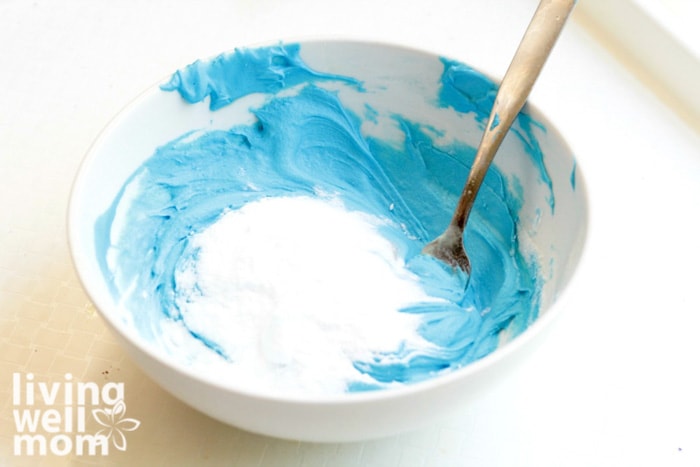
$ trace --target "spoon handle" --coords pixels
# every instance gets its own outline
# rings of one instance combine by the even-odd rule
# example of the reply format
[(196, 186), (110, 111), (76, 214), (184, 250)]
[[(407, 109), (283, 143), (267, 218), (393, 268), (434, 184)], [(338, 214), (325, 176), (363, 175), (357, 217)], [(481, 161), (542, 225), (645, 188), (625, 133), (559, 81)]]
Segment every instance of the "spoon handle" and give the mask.
[(554, 44), (559, 36), (568, 16), (577, 0), (541, 0), (501, 83), (484, 133), (466, 183), (458, 203), (451, 225), (463, 230), (477, 193), (496, 152), (516, 117), (522, 108)]

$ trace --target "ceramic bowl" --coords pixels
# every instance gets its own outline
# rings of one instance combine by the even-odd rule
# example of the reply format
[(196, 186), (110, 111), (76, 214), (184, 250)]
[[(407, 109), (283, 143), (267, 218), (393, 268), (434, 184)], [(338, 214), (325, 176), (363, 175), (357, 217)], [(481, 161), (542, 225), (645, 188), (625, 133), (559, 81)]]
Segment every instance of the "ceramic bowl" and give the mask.
[[(522, 332), (511, 338), (506, 336), (493, 352), (455, 371), (398, 388), (315, 397), (260, 394), (207, 375), (203, 375), (159, 350), (125, 315), (104, 268), (99, 225), (127, 180), (158, 148), (189, 133), (226, 128), (251, 120), (249, 109), (259, 104), (265, 95), (254, 89), (239, 96), (208, 93), (206, 86), (198, 89), (202, 103), (187, 103), (179, 93), (165, 90), (163, 86), (170, 78), (145, 92), (126, 108), (104, 130), (87, 154), (74, 183), (69, 212), (69, 241), (75, 265), (83, 285), (101, 315), (131, 357), (149, 377), (185, 403), (218, 420), (252, 432), (289, 439), (322, 442), (354, 441), (385, 436), (420, 427), (448, 415), (491, 387), (518, 364), (544, 336), (544, 331), (565, 306), (561, 295), (570, 285), (583, 251), (587, 228), (587, 198), (580, 168), (555, 127), (529, 103), (506, 138), (494, 164), (510, 183), (507, 188), (520, 200), (517, 231), (522, 247), (538, 262), (540, 292), (538, 317)], [(474, 80), (461, 83), (464, 107), (444, 104), (441, 87), (448, 66), (458, 63), (432, 53), (389, 44), (337, 40), (291, 43), (244, 50), (265, 50), (270, 47), (292, 47), (306, 66), (327, 76), (345, 76), (357, 92), (346, 92), (341, 86), (335, 90), (344, 104), (362, 119), (361, 130), (368, 135), (394, 137), (397, 132), (394, 116), (400, 114), (405, 121), (420, 123), (442, 141), (458, 141), (473, 148), (478, 144), (495, 85), (472, 68)], [(463, 183), (464, 173), (448, 173), (456, 185)], [(293, 91), (282, 87), (273, 93), (288, 93)]]

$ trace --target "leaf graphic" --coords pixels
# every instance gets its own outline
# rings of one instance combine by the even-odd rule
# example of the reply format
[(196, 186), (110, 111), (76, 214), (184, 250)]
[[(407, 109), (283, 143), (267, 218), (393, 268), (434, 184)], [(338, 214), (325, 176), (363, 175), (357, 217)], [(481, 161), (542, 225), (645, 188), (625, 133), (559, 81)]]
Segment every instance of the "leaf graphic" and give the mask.
[(114, 416), (113, 418), (118, 420), (124, 416), (126, 411), (126, 407), (124, 401), (120, 399), (114, 405), (112, 409), (112, 412)]
[(130, 418), (126, 418), (121, 420), (117, 423), (117, 424), (120, 430), (131, 431), (133, 431), (137, 429), (140, 425), (140, 421), (135, 419)]
[(127, 444), (125, 436), (120, 430), (117, 429), (113, 431), (113, 436), (112, 438), (113, 444), (117, 449), (121, 451), (125, 451), (126, 450), (126, 446)]
[(114, 422), (113, 415), (109, 409), (93, 409), (92, 412), (93, 418), (101, 425), (105, 427), (112, 428)]
[(112, 433), (113, 429), (112, 427), (107, 427), (109, 428), (104, 428), (99, 430), (95, 435), (95, 437), (103, 437), (109, 439)]
[(92, 412), (94, 419), (105, 428), (98, 431), (96, 436), (102, 436), (108, 439), (111, 438), (115, 448), (121, 451), (125, 451), (127, 444), (126, 438), (122, 430), (127, 431), (135, 431), (140, 425), (140, 421), (130, 418), (123, 418), (126, 412), (126, 406), (123, 400), (119, 400), (111, 408), (99, 409), (93, 409)]

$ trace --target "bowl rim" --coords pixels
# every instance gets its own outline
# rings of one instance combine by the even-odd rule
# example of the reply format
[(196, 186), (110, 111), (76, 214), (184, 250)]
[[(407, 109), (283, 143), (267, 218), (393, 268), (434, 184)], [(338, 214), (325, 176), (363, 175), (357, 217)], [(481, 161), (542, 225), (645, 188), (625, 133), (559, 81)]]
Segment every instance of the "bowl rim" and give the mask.
[[(590, 202), (586, 181), (579, 162), (571, 148), (558, 129), (539, 109), (528, 100), (524, 107), (536, 120), (547, 122), (547, 132), (552, 134), (575, 163), (577, 172), (576, 191), (581, 193), (583, 201), (581, 241), (577, 252), (578, 260), (567, 281), (548, 307), (546, 313), (540, 314), (518, 335), (481, 358), (445, 373), (432, 376), (424, 380), (389, 388), (366, 391), (306, 395), (255, 391), (245, 386), (236, 386), (218, 381), (215, 376), (188, 371), (186, 366), (168, 358), (139, 336), (134, 337), (131, 329), (116, 316), (110, 303), (95, 292), (91, 284), (92, 279), (86, 275), (87, 263), (93, 261), (84, 254), (79, 246), (81, 242), (79, 214), (81, 201), (85, 194), (84, 186), (90, 169), (103, 143), (122, 121), (129, 118), (130, 113), (151, 96), (162, 91), (159, 87), (171, 77), (172, 73), (152, 84), (136, 95), (113, 116), (99, 132), (85, 153), (72, 183), (66, 215), (68, 244), (74, 268), (83, 289), (109, 328), (134, 349), (122, 347), (138, 367), (143, 370), (143, 366), (133, 353), (135, 350), (189, 380), (225, 392), (253, 399), (303, 405), (323, 406), (354, 405), (408, 397), (440, 387), (458, 384), (510, 357), (529, 343), (561, 315), (564, 303), (586, 256), (590, 227)], [(454, 59), (429, 49), (383, 40), (330, 37), (305, 38), (257, 42), (228, 49), (201, 59), (206, 60), (241, 49), (250, 49), (295, 44), (342, 44), (391, 49), (438, 58)], [(464, 63), (498, 85), (498, 80), (478, 68), (456, 59), (457, 63)], [(169, 391), (166, 386), (160, 386)]]

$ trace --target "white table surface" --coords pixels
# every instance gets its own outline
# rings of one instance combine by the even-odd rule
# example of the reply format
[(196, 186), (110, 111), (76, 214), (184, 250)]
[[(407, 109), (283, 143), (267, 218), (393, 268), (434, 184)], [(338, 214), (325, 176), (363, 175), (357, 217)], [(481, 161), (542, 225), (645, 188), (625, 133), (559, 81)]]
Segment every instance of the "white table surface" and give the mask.
[[(451, 419), (391, 438), (352, 444), (311, 444), (277, 440), (249, 434), (207, 418), (168, 395), (138, 370), (109, 334), (77, 281), (67, 247), (65, 213), (72, 180), (89, 145), (109, 120), (138, 93), (192, 60), (239, 46), (263, 42), (321, 36), (375, 39), (420, 47), (470, 63), (495, 76), (502, 75), (537, 2), (530, 0), (341, 1), (293, 0), (104, 2), (100, 1), (0, 0), (0, 465), (95, 465), (439, 466), (700, 466), (700, 147), (699, 122), (677, 112), (625, 65), (583, 11), (576, 11), (533, 92), (532, 101), (553, 120), (576, 153), (590, 193), (591, 219), (585, 258), (570, 289), (570, 305), (536, 354), (498, 387), (469, 406), (455, 408)], [(142, 421), (138, 429), (128, 434), (128, 448), (105, 457), (13, 456), (12, 373), (51, 381), (70, 373), (79, 381), (123, 381), (129, 415)]]

